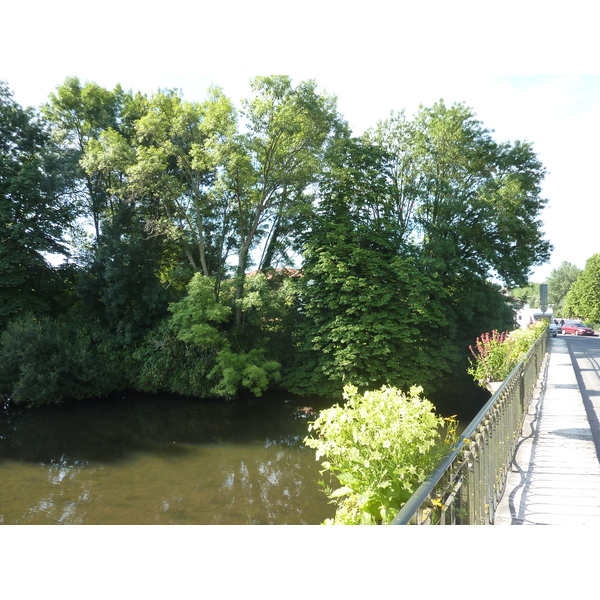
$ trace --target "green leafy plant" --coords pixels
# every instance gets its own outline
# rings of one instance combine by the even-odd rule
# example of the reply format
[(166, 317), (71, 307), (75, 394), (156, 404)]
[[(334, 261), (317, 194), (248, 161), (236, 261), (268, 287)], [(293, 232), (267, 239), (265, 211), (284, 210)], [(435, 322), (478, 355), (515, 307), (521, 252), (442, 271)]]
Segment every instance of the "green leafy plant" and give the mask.
[(108, 346), (104, 342), (101, 331), (97, 331), (89, 324), (71, 319), (56, 320), (46, 317), (39, 319), (29, 313), (11, 322), (0, 338), (0, 398), (27, 405), (39, 405), (108, 395), (118, 386), (120, 374), (111, 362)]
[[(187, 294), (183, 299), (169, 306), (172, 315), (169, 324), (178, 341), (186, 345), (186, 352), (190, 346), (203, 353), (203, 366), (212, 365), (206, 373), (206, 379), (215, 383), (210, 389), (209, 394), (230, 399), (242, 391), (249, 391), (256, 396), (261, 396), (270, 384), (279, 380), (281, 366), (279, 362), (265, 358), (266, 350), (262, 348), (252, 348), (247, 351), (236, 352), (236, 339), (226, 326), (231, 316), (231, 307), (218, 302), (214, 296), (214, 279), (196, 273), (187, 287)], [(257, 291), (243, 299), (246, 308), (262, 305), (265, 298)], [(260, 281), (265, 282), (264, 275)]]
[(494, 329), (491, 333), (487, 332), (478, 337), (476, 341), (476, 350), (471, 345), (469, 348), (475, 360), (471, 361), (471, 365), (467, 372), (477, 381), (480, 386), (485, 388), (489, 383), (503, 381), (516, 365), (511, 359), (511, 343), (508, 337), (508, 332), (500, 333)]
[(323, 473), (329, 473), (329, 483), (323, 482), (326, 494), (337, 507), (335, 518), (325, 521), (326, 524), (386, 524), (390, 522), (455, 441), (456, 425), (454, 418), (445, 420), (435, 414), (433, 405), (422, 396), (423, 389), (414, 385), (407, 395), (395, 388), (385, 387), (375, 391), (368, 391), (361, 395), (355, 386), (344, 386), (344, 406), (336, 405), (321, 412), (318, 418), (309, 425), (309, 432), (317, 433), (317, 437), (307, 436), (304, 441), (307, 446), (316, 450), (316, 460), (322, 459)]
[(248, 352), (235, 353), (228, 350), (222, 350), (217, 357), (217, 364), (208, 377), (218, 381), (213, 390), (217, 394), (226, 398), (231, 398), (236, 396), (240, 389), (246, 389), (256, 396), (261, 396), (271, 382), (280, 380), (280, 364), (275, 361), (266, 360), (264, 356), (264, 350), (253, 349)]
[(535, 323), (526, 329), (520, 329), (509, 333), (505, 332), (500, 333), (496, 330), (483, 334), (477, 338), (475, 350), (471, 345), (469, 348), (474, 358), (467, 371), (481, 387), (487, 388), (490, 383), (504, 381), (523, 358), (540, 335), (547, 327), (547, 322), (540, 321)]

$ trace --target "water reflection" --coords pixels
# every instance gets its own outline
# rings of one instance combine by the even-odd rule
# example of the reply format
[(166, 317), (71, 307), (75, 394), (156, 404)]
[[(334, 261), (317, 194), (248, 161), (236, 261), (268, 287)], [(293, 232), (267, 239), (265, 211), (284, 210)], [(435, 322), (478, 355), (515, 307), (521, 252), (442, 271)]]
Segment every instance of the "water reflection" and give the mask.
[(273, 397), (261, 401), (230, 403), (203, 402), (183, 399), (137, 397), (85, 403), (69, 406), (3, 410), (0, 416), (0, 524), (318, 524), (334, 512), (317, 485), (319, 474), (313, 451), (301, 444), (306, 431), (306, 414), (297, 411), (297, 402)]

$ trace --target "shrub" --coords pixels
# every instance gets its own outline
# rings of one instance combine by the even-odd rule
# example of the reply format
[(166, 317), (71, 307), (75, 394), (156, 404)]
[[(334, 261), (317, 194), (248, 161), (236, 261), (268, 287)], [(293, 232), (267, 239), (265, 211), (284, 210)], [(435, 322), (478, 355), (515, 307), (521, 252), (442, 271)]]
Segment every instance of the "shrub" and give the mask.
[(211, 387), (208, 377), (216, 362), (216, 352), (214, 348), (205, 348), (180, 340), (166, 319), (158, 326), (148, 333), (132, 354), (132, 386), (141, 391), (151, 393), (165, 392), (207, 398), (212, 396)]
[[(271, 383), (279, 380), (281, 366), (279, 362), (265, 358), (266, 351), (261, 348), (252, 348), (248, 351), (236, 352), (232, 342), (231, 327), (226, 326), (231, 316), (231, 307), (222, 304), (214, 298), (214, 281), (197, 273), (188, 284), (186, 296), (180, 301), (169, 306), (169, 310), (173, 313), (167, 327), (173, 332), (181, 348), (185, 347), (186, 353), (195, 348), (203, 357), (201, 369), (194, 368), (195, 374), (203, 374), (207, 380), (216, 382), (203, 394), (231, 399), (244, 389), (259, 397), (268, 388)], [(140, 381), (150, 385), (162, 378), (154, 376), (155, 369), (151, 368), (156, 362), (151, 356), (144, 360)], [(260, 294), (256, 292), (251, 294), (244, 300), (246, 309), (262, 304)], [(207, 383), (203, 382), (193, 394), (198, 395), (202, 389), (207, 389)], [(257, 281), (267, 282), (263, 275), (253, 278)], [(138, 351), (137, 356), (144, 359), (143, 351)], [(171, 356), (163, 351), (162, 355), (166, 360)]]
[[(318, 437), (306, 437), (304, 442), (308, 447), (316, 449), (316, 460), (323, 458), (323, 470), (330, 473), (330, 484), (323, 483), (327, 495), (337, 507), (335, 518), (324, 523), (330, 524), (388, 524), (450, 448), (454, 441), (455, 421), (451, 418), (450, 435), (442, 436), (445, 419), (435, 415), (433, 405), (422, 396), (422, 387), (412, 387), (407, 395), (394, 388), (386, 387), (360, 395), (355, 387), (347, 385), (344, 389), (345, 406), (336, 405), (321, 412), (318, 418), (308, 426)], [(336, 478), (341, 486), (334, 489), (330, 487)]]
[(0, 394), (6, 399), (30, 405), (57, 403), (65, 400), (104, 396), (113, 391), (116, 385), (116, 377), (111, 368), (108, 360), (97, 351), (96, 347), (101, 344), (101, 340), (81, 324), (74, 321), (63, 321), (46, 318), (38, 319), (30, 314), (11, 323), (0, 339)]
[(262, 396), (263, 392), (268, 389), (271, 382), (279, 381), (281, 365), (277, 362), (265, 359), (265, 350), (251, 350), (247, 353), (235, 353), (228, 350), (223, 350), (218, 354), (216, 367), (210, 373), (209, 378), (219, 380), (213, 389), (214, 394), (228, 398), (234, 397), (238, 394), (239, 390), (244, 388), (256, 396)]
[(543, 321), (538, 321), (526, 329), (516, 330), (510, 333), (506, 332), (500, 333), (494, 330), (490, 333), (482, 334), (476, 341), (476, 350), (471, 345), (469, 348), (474, 358), (471, 362), (471, 365), (467, 371), (481, 387), (487, 388), (489, 383), (504, 381), (524, 357), (543, 331), (547, 328), (547, 323)]

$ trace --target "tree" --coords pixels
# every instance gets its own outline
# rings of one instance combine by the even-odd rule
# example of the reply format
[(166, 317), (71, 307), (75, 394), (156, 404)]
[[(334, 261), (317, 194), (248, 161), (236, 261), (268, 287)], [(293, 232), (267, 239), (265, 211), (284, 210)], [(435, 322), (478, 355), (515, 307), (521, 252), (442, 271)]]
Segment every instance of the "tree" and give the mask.
[[(379, 124), (368, 137), (389, 154), (394, 193), (398, 199), (395, 219), (421, 255), (430, 259), (430, 269), (435, 271), (448, 295), (445, 305), (448, 324), (447, 333), (457, 348), (466, 348), (483, 332), (502, 326), (510, 328), (513, 321), (511, 301), (502, 293), (500, 285), (509, 288), (526, 283), (532, 266), (544, 263), (548, 258), (551, 246), (544, 238), (539, 215), (546, 202), (540, 195), (545, 170), (529, 143), (519, 142), (498, 143), (470, 109), (461, 103), (448, 107), (441, 101), (428, 108), (421, 106), (412, 121), (401, 114)], [(490, 284), (492, 278), (501, 285)]]
[(448, 296), (430, 260), (403, 244), (392, 220), (388, 219), (383, 206), (377, 204), (378, 192), (385, 192), (386, 178), (375, 175), (381, 172), (379, 161), (386, 159), (378, 150), (357, 140), (340, 143), (331, 159), (333, 165), (322, 184), (324, 192), (305, 239), (302, 288), (299, 293), (301, 304), (300, 344), (297, 363), (288, 383), (296, 392), (339, 396), (344, 383), (370, 389), (388, 384), (407, 390), (416, 381), (430, 389), (441, 372), (448, 372), (456, 353), (444, 333), (448, 324), (444, 308)]
[(242, 311), (239, 302), (243, 296), (245, 273), (249, 265), (249, 252), (264, 242), (265, 250), (259, 268), (272, 266), (275, 254), (285, 255), (284, 239), (294, 230), (293, 226), (310, 205), (311, 198), (306, 192), (315, 182), (321, 168), (328, 141), (346, 129), (336, 110), (336, 98), (317, 94), (315, 81), (301, 82), (295, 89), (287, 76), (255, 77), (251, 82), (255, 97), (244, 102), (242, 114), (245, 119), (246, 131), (238, 135), (234, 141), (225, 166), (222, 190), (230, 200), (237, 244), (236, 293), (236, 324), (241, 325)]
[(42, 121), (33, 109), (24, 109), (15, 102), (6, 84), (0, 81), (0, 329), (4, 328), (10, 319), (21, 313), (30, 311), (40, 314), (49, 314), (57, 308), (56, 299), (60, 294), (65, 271), (53, 269), (45, 258), (46, 253), (67, 255), (68, 251), (64, 241), (64, 234), (74, 218), (75, 212), (64, 192), (65, 185), (59, 152), (52, 143)]
[(585, 268), (580, 274), (569, 290), (566, 296), (564, 308), (565, 316), (579, 318), (594, 323), (600, 323), (600, 254), (595, 254), (587, 260)]
[(531, 266), (546, 261), (550, 246), (543, 236), (538, 216), (545, 203), (539, 196), (544, 169), (528, 143), (497, 144), (468, 107), (460, 104), (447, 108), (441, 101), (430, 108), (421, 107), (413, 122), (401, 115), (385, 121), (361, 140), (342, 141), (329, 156), (330, 165), (322, 183), (318, 208), (305, 239), (305, 283), (302, 290), (301, 361), (305, 387), (338, 393), (344, 383), (360, 386), (391, 385), (405, 389), (414, 383), (430, 388), (459, 365), (467, 366), (467, 348), (484, 330), (513, 323), (512, 305), (499, 286), (488, 282), (492, 276), (507, 285), (525, 284)]
[(554, 315), (562, 315), (564, 304), (568, 293), (572, 285), (577, 279), (581, 271), (578, 267), (568, 262), (564, 261), (558, 269), (554, 269), (546, 281), (548, 285), (548, 298), (549, 304), (553, 306), (553, 311)]
[(118, 346), (127, 345), (139, 340), (167, 314), (168, 292), (161, 279), (161, 273), (169, 261), (164, 241), (160, 236), (148, 236), (143, 218), (131, 205), (123, 204), (116, 207), (113, 217), (105, 220), (103, 235), (94, 251), (88, 254), (80, 271), (77, 287), (78, 298), (89, 317), (94, 316), (112, 335)]
[(220, 281), (227, 241), (228, 223), (227, 207), (221, 206), (211, 191), (217, 170), (223, 159), (223, 149), (234, 131), (236, 115), (233, 105), (218, 87), (209, 88), (208, 99), (201, 103), (184, 102), (176, 92), (158, 92), (149, 100), (147, 113), (136, 122), (137, 162), (127, 171), (130, 195), (138, 198), (142, 195), (156, 195), (161, 205), (163, 218), (167, 219), (183, 244), (192, 268), (207, 277), (214, 276)]
[(528, 285), (510, 290), (511, 295), (515, 298), (519, 299), (523, 304), (528, 304), (532, 308), (539, 308), (540, 304), (540, 283), (529, 283)]
[(80, 162), (90, 141), (96, 139), (101, 132), (109, 128), (117, 128), (125, 95), (119, 84), (112, 92), (92, 82), (81, 83), (78, 77), (69, 77), (50, 95), (49, 102), (42, 107), (43, 114), (52, 125), (53, 137), (62, 148), (65, 166), (69, 170), (72, 180), (73, 194), (79, 201), (86, 215), (93, 224), (96, 240), (101, 236), (101, 217), (108, 204), (109, 196), (107, 190), (108, 182), (102, 178), (100, 173), (88, 173), (82, 167)]
[(494, 276), (509, 287), (526, 283), (532, 265), (542, 264), (548, 259), (550, 245), (543, 237), (539, 215), (546, 202), (540, 195), (540, 184), (546, 172), (529, 143), (520, 142), (499, 144), (493, 140), (491, 134), (465, 104), (456, 104), (449, 108), (441, 101), (430, 108), (421, 107), (416, 116), (410, 132), (409, 154), (415, 166), (412, 187), (415, 191), (415, 227), (421, 236), (424, 251), (444, 260), (449, 273), (469, 272), (485, 278)]

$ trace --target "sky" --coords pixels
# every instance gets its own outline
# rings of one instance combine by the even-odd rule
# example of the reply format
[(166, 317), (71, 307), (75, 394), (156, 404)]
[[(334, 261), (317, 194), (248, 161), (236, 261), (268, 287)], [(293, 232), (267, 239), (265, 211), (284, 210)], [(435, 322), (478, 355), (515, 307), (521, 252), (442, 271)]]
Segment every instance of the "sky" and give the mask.
[(554, 247), (550, 262), (533, 269), (531, 281), (543, 282), (564, 260), (584, 269), (587, 258), (600, 250), (595, 224), (600, 216), (596, 169), (600, 152), (600, 82), (593, 19), (581, 18), (591, 2), (573, 1), (568, 11), (555, 12), (546, 1), (524, 0), (503, 2), (502, 9), (483, 9), (481, 1), (463, 0), (452, 3), (424, 0), (418, 3), (374, 1), (361, 5), (333, 0), (311, 0), (292, 5), (271, 0), (206, 2), (176, 0), (163, 4), (108, 0), (96, 5), (72, 0), (22, 0), (2, 9), (7, 24), (1, 39), (0, 74), (22, 106), (39, 106), (68, 75), (111, 88), (119, 82), (124, 88), (149, 94), (164, 88), (179, 88), (187, 100), (203, 100), (210, 84), (217, 84), (236, 102), (250, 94), (249, 80), (253, 75), (288, 74), (295, 82), (315, 78), (320, 90), (338, 96), (338, 106), (356, 135), (403, 108), (411, 116), (421, 104), (429, 107), (438, 100), (467, 103), (499, 142), (528, 140), (548, 171), (541, 195), (549, 201), (541, 216), (545, 235)]

